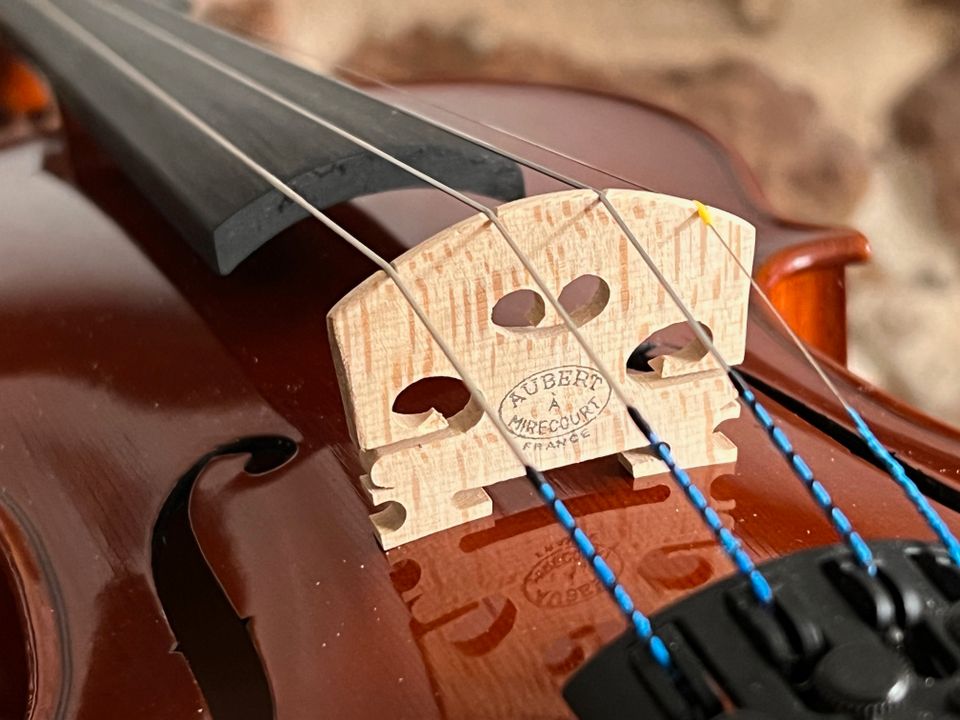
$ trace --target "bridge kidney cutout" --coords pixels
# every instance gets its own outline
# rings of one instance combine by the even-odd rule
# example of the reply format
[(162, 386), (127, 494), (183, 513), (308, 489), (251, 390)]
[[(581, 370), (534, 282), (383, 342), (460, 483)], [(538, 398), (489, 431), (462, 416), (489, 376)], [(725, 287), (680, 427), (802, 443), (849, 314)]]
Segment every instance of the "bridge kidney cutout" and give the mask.
[(585, 274), (574, 279), (564, 287), (558, 298), (559, 302), (571, 317), (577, 326), (581, 326), (600, 315), (606, 307), (610, 298), (610, 287), (600, 276)]
[[(600, 276), (585, 274), (574, 279), (565, 285), (557, 297), (558, 301), (577, 326), (581, 326), (599, 316), (607, 306), (610, 298), (610, 287)], [(546, 315), (546, 304), (540, 293), (530, 289), (519, 289), (506, 294), (495, 303), (491, 315), (491, 320), (497, 326), (509, 329), (523, 329), (538, 328)], [(552, 328), (563, 324), (557, 317), (557, 323), (548, 326)]]
[(508, 329), (517, 328), (534, 328), (542, 321), (545, 315), (545, 305), (544, 300), (540, 294), (530, 289), (521, 289), (509, 293), (499, 299), (492, 309), (491, 319), (494, 324)]

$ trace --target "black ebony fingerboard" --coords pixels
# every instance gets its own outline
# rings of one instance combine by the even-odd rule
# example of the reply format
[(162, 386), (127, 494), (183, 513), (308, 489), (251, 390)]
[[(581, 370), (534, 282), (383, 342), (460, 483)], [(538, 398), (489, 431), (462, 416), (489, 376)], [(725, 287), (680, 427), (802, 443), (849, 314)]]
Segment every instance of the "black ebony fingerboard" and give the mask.
[[(267, 240), (307, 215), (212, 139), (122, 73), (94, 49), (51, 21), (32, 0), (6, 0), (0, 7), (0, 23), (49, 75), (61, 100), (115, 159), (141, 190), (215, 271), (226, 275)], [(130, 24), (90, 0), (52, 0), (55, 5), (259, 163), (321, 209), (359, 196), (419, 184), (415, 178), (288, 108)], [(451, 186), (506, 200), (523, 195), (522, 176), (514, 163), (345, 86), (283, 60), (263, 50), (147, 2), (126, 2), (122, 6), (314, 113)]]

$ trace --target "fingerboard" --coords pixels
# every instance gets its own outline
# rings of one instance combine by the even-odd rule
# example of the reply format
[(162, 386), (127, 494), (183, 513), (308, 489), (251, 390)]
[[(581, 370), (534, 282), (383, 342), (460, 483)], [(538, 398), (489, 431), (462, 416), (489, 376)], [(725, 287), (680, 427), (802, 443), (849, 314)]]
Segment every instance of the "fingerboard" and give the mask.
[[(304, 209), (290, 202), (242, 162), (106, 60), (94, 47), (68, 32), (33, 2), (13, 0), (0, 9), (0, 23), (49, 76), (60, 99), (215, 272), (225, 275), (280, 231), (306, 216)], [(415, 177), (243, 82), (228, 75), (89, 0), (51, 0), (53, 4), (257, 162), (322, 210), (358, 196), (422, 184)], [(523, 181), (518, 167), (510, 161), (343, 84), (293, 64), (265, 50), (152, 3), (136, 1), (122, 4), (125, 10), (307, 110), (450, 186), (504, 200), (523, 196)]]

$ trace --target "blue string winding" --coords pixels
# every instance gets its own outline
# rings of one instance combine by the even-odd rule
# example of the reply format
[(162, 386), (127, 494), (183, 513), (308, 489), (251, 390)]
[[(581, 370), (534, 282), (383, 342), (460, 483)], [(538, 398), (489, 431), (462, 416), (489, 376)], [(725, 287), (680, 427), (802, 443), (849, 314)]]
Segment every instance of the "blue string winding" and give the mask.
[(914, 482), (908, 476), (904, 468), (881, 443), (857, 411), (851, 406), (847, 405), (845, 409), (854, 422), (858, 432), (872, 453), (883, 465), (888, 473), (903, 490), (912, 504), (944, 545), (951, 559), (956, 565), (960, 566), (960, 543), (947, 526), (942, 518), (933, 508)]
[[(824, 487), (815, 477), (811, 469), (799, 454), (795, 452), (785, 433), (774, 422), (769, 413), (758, 400), (739, 373), (731, 367), (729, 376), (741, 398), (767, 433), (772, 442), (807, 489), (811, 496), (852, 552), (858, 564), (871, 576), (876, 575), (876, 565), (871, 551), (844, 513), (834, 504), (830, 495)], [(904, 474), (904, 478), (912, 487), (914, 492), (925, 502), (916, 487)], [(928, 509), (942, 525), (942, 520), (926, 505)], [(960, 551), (960, 545), (956, 548)]]
[(526, 465), (525, 470), (526, 477), (533, 483), (541, 497), (551, 509), (559, 523), (563, 526), (597, 578), (613, 599), (657, 664), (668, 671), (673, 671), (673, 663), (670, 653), (662, 639), (654, 633), (650, 619), (636, 608), (632, 599), (628, 593), (618, 581), (615, 573), (577, 523), (563, 502), (557, 497), (554, 489), (541, 471)]
[(676, 464), (667, 444), (662, 441), (640, 414), (636, 408), (628, 406), (628, 412), (631, 418), (650, 443), (650, 445), (667, 467), (671, 475), (712, 532), (723, 550), (731, 560), (740, 573), (746, 577), (757, 600), (764, 606), (769, 606), (773, 600), (773, 592), (767, 580), (744, 551), (738, 538), (723, 525), (716, 511), (711, 507), (701, 491), (693, 484), (687, 472)]
[[(525, 474), (563, 527), (601, 584), (612, 598), (654, 660), (664, 669), (672, 672), (674, 667), (669, 651), (661, 638), (654, 633), (650, 619), (637, 609), (628, 592), (618, 581), (615, 573), (580, 527), (542, 472), (531, 466), (525, 466)], [(668, 447), (653, 430), (636, 408), (628, 405), (627, 410), (632, 420), (648, 440), (650, 445), (667, 467), (671, 475), (712, 532), (723, 550), (741, 574), (746, 577), (755, 596), (762, 605), (769, 606), (773, 601), (773, 592), (767, 580), (744, 551), (739, 540), (722, 522), (701, 491), (692, 482), (687, 472), (677, 465)]]

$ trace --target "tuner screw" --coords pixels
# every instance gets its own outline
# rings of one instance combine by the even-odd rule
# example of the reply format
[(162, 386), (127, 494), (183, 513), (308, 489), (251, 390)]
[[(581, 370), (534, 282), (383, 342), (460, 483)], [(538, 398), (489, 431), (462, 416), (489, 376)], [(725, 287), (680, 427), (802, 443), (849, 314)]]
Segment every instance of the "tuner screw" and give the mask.
[(840, 645), (830, 650), (817, 665), (813, 674), (813, 684), (820, 698), (836, 710), (848, 712), (860, 718), (874, 718), (905, 698), (911, 686), (911, 673), (908, 665), (899, 655), (886, 647), (870, 641), (856, 641)]

